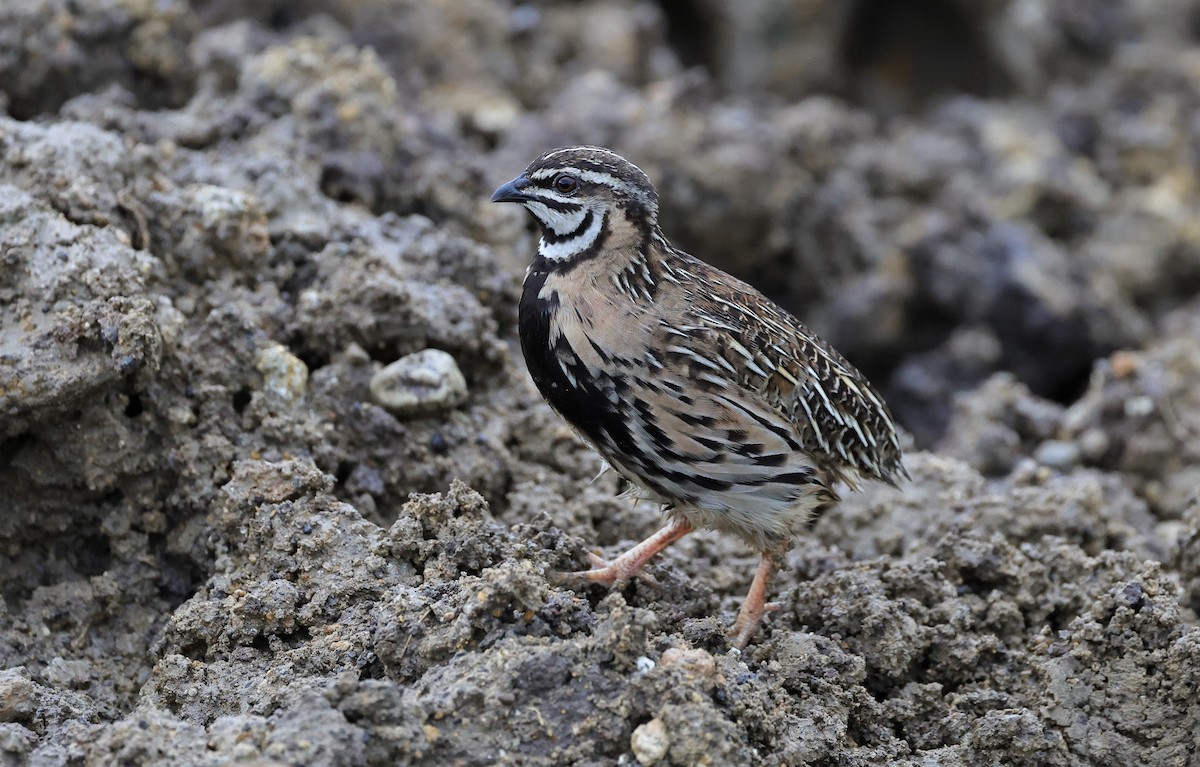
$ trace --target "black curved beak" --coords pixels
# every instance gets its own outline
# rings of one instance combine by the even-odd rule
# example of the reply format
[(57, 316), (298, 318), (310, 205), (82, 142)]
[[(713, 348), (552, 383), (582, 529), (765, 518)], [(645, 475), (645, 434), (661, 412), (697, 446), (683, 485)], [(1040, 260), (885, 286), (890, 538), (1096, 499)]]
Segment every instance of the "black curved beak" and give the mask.
[(523, 174), (515, 179), (501, 186), (495, 191), (491, 197), (491, 202), (523, 202), (531, 199), (529, 195), (525, 194), (522, 190), (528, 187), (530, 182)]

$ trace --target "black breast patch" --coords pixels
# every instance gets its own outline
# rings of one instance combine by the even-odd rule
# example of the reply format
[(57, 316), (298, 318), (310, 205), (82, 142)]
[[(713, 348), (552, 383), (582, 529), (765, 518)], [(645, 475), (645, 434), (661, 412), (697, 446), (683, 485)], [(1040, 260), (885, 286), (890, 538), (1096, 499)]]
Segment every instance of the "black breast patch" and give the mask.
[(627, 462), (631, 459), (640, 464), (640, 450), (630, 435), (628, 419), (623, 414), (620, 405), (628, 396), (628, 385), (623, 377), (589, 369), (561, 335), (551, 344), (551, 324), (561, 301), (556, 293), (546, 298), (539, 298), (549, 273), (532, 269), (526, 279), (519, 307), (519, 334), (523, 353), (532, 379), (549, 404), (603, 453), (615, 451)]

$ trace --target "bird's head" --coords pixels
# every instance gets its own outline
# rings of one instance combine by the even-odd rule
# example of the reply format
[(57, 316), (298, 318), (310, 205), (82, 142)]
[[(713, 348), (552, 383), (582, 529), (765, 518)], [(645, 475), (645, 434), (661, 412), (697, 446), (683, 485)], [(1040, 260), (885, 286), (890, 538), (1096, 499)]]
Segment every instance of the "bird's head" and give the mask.
[(657, 225), (658, 199), (650, 180), (640, 168), (607, 149), (589, 145), (552, 150), (538, 157), (516, 178), (498, 188), (491, 198), (492, 202), (513, 202), (522, 204), (542, 229), (538, 255), (554, 264), (574, 263), (598, 252), (601, 245), (625, 238), (644, 242)]

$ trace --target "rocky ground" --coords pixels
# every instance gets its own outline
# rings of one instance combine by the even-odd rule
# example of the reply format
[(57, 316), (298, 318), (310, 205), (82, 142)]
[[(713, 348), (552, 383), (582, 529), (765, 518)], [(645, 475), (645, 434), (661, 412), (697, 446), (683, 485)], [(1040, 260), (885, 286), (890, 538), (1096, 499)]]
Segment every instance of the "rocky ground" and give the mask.
[[(13, 0), (0, 6), (0, 387), (0, 765), (1044, 765), (1199, 765), (1200, 711), (1200, 4), (1192, 0), (925, 0), (921, 2), (528, 2), (393, 0)], [(727, 652), (724, 630), (749, 582), (756, 556), (736, 541), (701, 533), (684, 540), (640, 581), (617, 591), (563, 587), (553, 573), (578, 567), (593, 545), (613, 552), (657, 526), (655, 510), (615, 499), (616, 484), (533, 391), (514, 343), (515, 301), (535, 237), (520, 212), (488, 203), (489, 192), (546, 147), (606, 143), (637, 162), (660, 184), (666, 232), (691, 251), (759, 284), (809, 322), (877, 381), (911, 438), (908, 484), (851, 494), (791, 550), (776, 589), (783, 606), (744, 654)]]

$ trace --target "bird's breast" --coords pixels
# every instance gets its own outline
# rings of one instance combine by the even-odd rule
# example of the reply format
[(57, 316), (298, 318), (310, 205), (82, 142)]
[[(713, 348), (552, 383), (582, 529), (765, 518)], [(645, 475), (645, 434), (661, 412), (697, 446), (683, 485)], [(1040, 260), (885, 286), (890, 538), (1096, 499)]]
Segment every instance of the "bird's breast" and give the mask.
[(629, 387), (622, 373), (607, 366), (605, 360), (589, 340), (589, 330), (595, 327), (598, 312), (594, 301), (573, 294), (565, 287), (555, 285), (555, 275), (531, 271), (527, 277), (519, 309), (519, 334), (523, 353), (531, 378), (547, 402), (597, 448), (606, 453), (624, 440), (627, 427), (620, 413), (621, 394)]
[(636, 449), (629, 412), (637, 372), (624, 358), (625, 348), (636, 341), (636, 330), (629, 328), (630, 318), (588, 285), (571, 284), (554, 272), (529, 271), (522, 295), (518, 328), (521, 338), (521, 347), (530, 377), (546, 401), (585, 439), (611, 461)]

